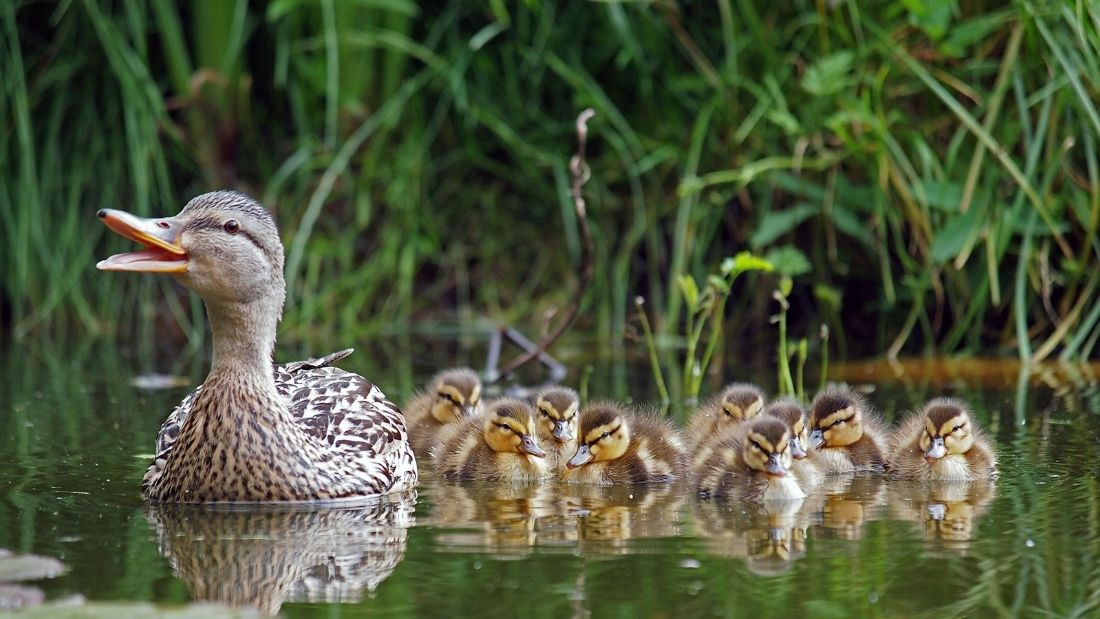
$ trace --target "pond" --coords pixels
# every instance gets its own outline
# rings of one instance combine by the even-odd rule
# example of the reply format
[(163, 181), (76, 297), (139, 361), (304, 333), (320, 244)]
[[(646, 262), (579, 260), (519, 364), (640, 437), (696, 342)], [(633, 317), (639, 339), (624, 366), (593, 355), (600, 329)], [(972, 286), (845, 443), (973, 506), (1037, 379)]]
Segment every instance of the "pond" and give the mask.
[[(139, 485), (159, 423), (188, 388), (148, 391), (135, 387), (133, 377), (149, 366), (123, 357), (107, 341), (70, 350), (48, 346), (11, 346), (0, 357), (0, 548), (55, 558), (67, 566), (63, 575), (1, 586), (40, 591), (47, 601), (33, 616), (111, 616), (173, 609), (191, 616), (225, 616), (225, 605), (246, 605), (290, 617), (462, 615), (522, 617), (603, 616), (837, 617), (980, 616), (1090, 616), (1100, 612), (1100, 416), (1100, 390), (1092, 367), (1045, 368), (1020, 379), (1014, 367), (976, 362), (895, 367), (883, 364), (834, 368), (837, 377), (875, 387), (870, 397), (889, 421), (935, 394), (966, 397), (999, 447), (1002, 476), (996, 484), (924, 486), (872, 477), (834, 478), (802, 502), (777, 509), (701, 501), (684, 485), (605, 489), (554, 485), (502, 487), (434, 480), (427, 466), (416, 500), (334, 510), (218, 510), (155, 508), (140, 501)], [(456, 363), (480, 365), (476, 344), (423, 345), (403, 340), (388, 348), (384, 340), (352, 357), (344, 367), (366, 373), (399, 402), (436, 367)], [(647, 368), (612, 357), (585, 360), (595, 369), (589, 389), (593, 395), (650, 397)], [(768, 379), (768, 368), (749, 369), (747, 378)], [(187, 606), (195, 600), (223, 605)]]

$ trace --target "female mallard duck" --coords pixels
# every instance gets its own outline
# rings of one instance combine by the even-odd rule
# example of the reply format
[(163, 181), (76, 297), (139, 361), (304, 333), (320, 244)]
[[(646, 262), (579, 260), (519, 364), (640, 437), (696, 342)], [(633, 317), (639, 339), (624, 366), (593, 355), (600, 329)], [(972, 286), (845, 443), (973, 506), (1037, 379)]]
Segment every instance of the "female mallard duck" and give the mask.
[(971, 415), (968, 405), (961, 400), (952, 398), (939, 398), (929, 401), (920, 411), (913, 414), (901, 425), (893, 436), (890, 462), (892, 474), (904, 479), (935, 480), (970, 480), (994, 478), (998, 475), (996, 456), (991, 444)]
[(568, 482), (610, 485), (658, 482), (669, 482), (683, 477), (686, 465), (686, 458), (681, 441), (673, 427), (666, 422), (641, 414), (635, 414), (616, 404), (597, 404), (584, 409), (579, 416), (579, 444), (575, 453), (567, 463), (561, 479)]
[(726, 426), (738, 424), (755, 417), (763, 410), (766, 397), (763, 391), (755, 385), (747, 383), (731, 383), (719, 395), (703, 404), (692, 417), (685, 431), (687, 442), (691, 449), (698, 451), (717, 436)]
[(309, 501), (375, 496), (414, 488), (417, 481), (417, 469), (400, 412), (377, 387), (362, 377), (328, 365), (347, 353), (276, 367), (271, 360), (285, 296), (283, 247), (273, 220), (261, 205), (241, 193), (222, 191), (197, 196), (174, 218), (145, 219), (120, 211), (102, 209), (97, 214), (114, 232), (145, 245), (142, 251), (112, 256), (96, 265), (101, 270), (174, 274), (179, 282), (203, 297), (213, 334), (213, 358), (207, 379), (172, 412), (158, 434), (156, 455), (142, 482), (143, 494), (150, 500), (188, 503), (225, 502)]
[(535, 404), (540, 445), (547, 451), (547, 461), (552, 471), (561, 471), (566, 461), (577, 449), (577, 421), (579, 402), (579, 397), (576, 391), (565, 387), (556, 386), (541, 390), (536, 396)]
[(442, 371), (435, 375), (429, 383), (427, 390), (420, 392), (402, 408), (408, 430), (410, 444), (417, 455), (426, 456), (438, 445), (444, 426), (478, 414), (480, 404), (481, 382), (476, 372), (467, 368), (455, 368)]
[(829, 387), (816, 397), (811, 407), (811, 429), (810, 442), (814, 451), (812, 456), (824, 473), (843, 473), (861, 470), (882, 471), (885, 466), (885, 430), (862, 396), (850, 388), (842, 387)]
[(450, 429), (438, 448), (436, 456), (437, 468), (445, 479), (496, 481), (533, 481), (545, 478), (550, 474), (545, 458), (546, 454), (538, 444), (535, 417), (531, 407), (522, 401), (511, 399), (500, 399), (494, 401), (481, 416), (468, 419)]
[(798, 481), (803, 490), (816, 486), (821, 480), (821, 473), (816, 464), (808, 457), (809, 435), (806, 412), (802, 405), (797, 400), (788, 397), (770, 403), (761, 415), (778, 418), (786, 423), (790, 432), (790, 450), (793, 461), (790, 467), (790, 471)]
[(792, 461), (791, 440), (792, 434), (784, 421), (769, 416), (755, 419), (745, 424), (728, 428), (716, 437), (711, 455), (694, 469), (694, 475), (698, 492), (702, 497), (731, 498), (754, 501), (801, 499), (806, 497), (798, 482), (790, 472)]

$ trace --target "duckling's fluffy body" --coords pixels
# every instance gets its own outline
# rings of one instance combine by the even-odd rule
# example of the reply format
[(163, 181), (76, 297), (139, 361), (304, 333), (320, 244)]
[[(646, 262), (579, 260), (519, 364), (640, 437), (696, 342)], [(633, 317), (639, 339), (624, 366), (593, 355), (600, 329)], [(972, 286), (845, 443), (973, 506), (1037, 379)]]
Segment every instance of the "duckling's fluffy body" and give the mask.
[(579, 445), (561, 477), (565, 482), (608, 485), (670, 482), (683, 477), (686, 470), (686, 457), (682, 441), (674, 427), (668, 422), (647, 414), (636, 412), (615, 403), (598, 403), (585, 408), (579, 415)]
[(858, 471), (869, 471), (882, 472), (886, 464), (887, 430), (862, 396), (850, 388), (830, 387), (818, 395), (812, 404), (810, 418), (812, 451), (810, 455), (823, 473), (848, 473)]
[(919, 411), (912, 414), (898, 427), (891, 440), (890, 462), (892, 475), (900, 478), (933, 481), (949, 480), (960, 481), (995, 478), (997, 474), (996, 455), (990, 442), (973, 417), (966, 403), (961, 400), (950, 398), (938, 398), (929, 402)]
[(579, 397), (576, 391), (565, 387), (556, 386), (544, 389), (537, 394), (535, 400), (535, 411), (537, 418), (539, 444), (547, 453), (546, 459), (550, 470), (559, 473), (565, 469), (565, 465), (575, 452), (578, 445), (578, 435)]
[(762, 417), (747, 423), (725, 429), (715, 440), (709, 456), (695, 468), (694, 475), (697, 491), (703, 497), (730, 498), (751, 501), (793, 500), (805, 498), (806, 494), (789, 470), (792, 460), (790, 449), (790, 432), (786, 423), (772, 417)]
[(692, 416), (685, 430), (686, 443), (693, 452), (692, 466), (697, 466), (705, 447), (715, 439), (728, 426), (736, 425), (751, 419), (760, 414), (764, 407), (766, 397), (763, 391), (755, 385), (747, 383), (732, 383), (716, 396), (703, 403)]
[(518, 400), (500, 399), (493, 402), (482, 415), (464, 420), (447, 431), (436, 453), (437, 471), (446, 479), (525, 482), (545, 479), (550, 473), (543, 450), (538, 446), (535, 416), (530, 406)]
[(446, 426), (480, 413), (481, 382), (476, 372), (467, 368), (453, 368), (437, 373), (431, 380), (426, 388), (415, 395), (402, 409), (406, 422), (410, 444), (415, 454), (421, 457), (430, 456), (440, 442)]
[(790, 467), (791, 472), (803, 490), (807, 490), (816, 486), (821, 482), (823, 474), (814, 459), (810, 457), (809, 424), (805, 409), (800, 403), (792, 398), (783, 398), (769, 404), (761, 415), (777, 418), (786, 423), (791, 434), (790, 444), (793, 461)]

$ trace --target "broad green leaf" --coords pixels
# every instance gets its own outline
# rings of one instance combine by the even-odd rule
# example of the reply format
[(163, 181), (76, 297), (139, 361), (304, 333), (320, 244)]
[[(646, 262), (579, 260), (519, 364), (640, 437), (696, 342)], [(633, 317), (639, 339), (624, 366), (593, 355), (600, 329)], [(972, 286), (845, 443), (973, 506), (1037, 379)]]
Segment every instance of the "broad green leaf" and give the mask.
[(765, 256), (765, 259), (773, 265), (775, 271), (787, 277), (794, 277), (808, 273), (812, 270), (811, 264), (802, 251), (790, 245), (787, 245), (771, 249)]
[(929, 206), (940, 209), (954, 212), (958, 211), (962, 197), (963, 189), (962, 185), (958, 183), (943, 181), (927, 181), (922, 184), (923, 190)]
[(757, 249), (767, 245), (796, 228), (800, 224), (821, 211), (818, 206), (805, 203), (800, 203), (790, 208), (779, 211), (767, 211), (762, 218), (759, 225), (750, 238), (749, 243), (750, 247)]
[(972, 233), (977, 222), (977, 216), (978, 209), (971, 209), (964, 213), (955, 215), (949, 218), (945, 224), (935, 234), (931, 247), (931, 257), (934, 264), (944, 264), (958, 256)]
[(854, 52), (846, 50), (823, 57), (808, 68), (801, 82), (802, 87), (811, 94), (817, 96), (834, 94), (842, 91), (850, 86), (854, 80), (851, 73), (856, 57)]
[(741, 273), (752, 271), (760, 271), (769, 272), (774, 270), (774, 265), (765, 259), (746, 251), (742, 251), (733, 257), (727, 257), (723, 262), (721, 266), (721, 272), (725, 275), (732, 275), (735, 277)]

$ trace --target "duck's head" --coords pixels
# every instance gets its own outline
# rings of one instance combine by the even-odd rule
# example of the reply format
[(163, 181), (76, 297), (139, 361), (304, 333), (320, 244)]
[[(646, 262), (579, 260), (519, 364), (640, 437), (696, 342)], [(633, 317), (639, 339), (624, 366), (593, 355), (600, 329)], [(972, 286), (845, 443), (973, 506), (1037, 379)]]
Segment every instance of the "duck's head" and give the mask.
[(494, 402), (488, 409), (483, 426), (483, 433), (487, 444), (496, 452), (524, 454), (540, 458), (546, 455), (537, 443), (537, 429), (533, 412), (529, 405), (519, 400), (503, 399)]
[(768, 405), (763, 414), (767, 416), (779, 419), (786, 423), (791, 433), (790, 438), (790, 444), (791, 456), (798, 461), (807, 457), (806, 449), (810, 446), (809, 432), (804, 408), (798, 401), (792, 398), (783, 398)]
[(481, 383), (479, 376), (473, 370), (466, 368), (456, 368), (441, 372), (434, 377), (431, 383), (433, 398), (431, 409), (432, 416), (440, 423), (449, 423), (460, 419), (478, 414), (480, 407)]
[(919, 440), (919, 446), (925, 452), (924, 459), (930, 463), (934, 463), (945, 456), (953, 454), (963, 454), (970, 450), (974, 442), (968, 407), (963, 401), (951, 398), (937, 398), (928, 402), (923, 409), (925, 426)]
[(853, 444), (863, 437), (863, 416), (866, 405), (864, 399), (852, 389), (832, 387), (825, 390), (815, 398), (811, 408), (811, 431), (810, 438), (811, 446), (815, 449), (845, 447)]
[(574, 442), (577, 432), (577, 419), (579, 403), (579, 397), (576, 391), (563, 387), (551, 387), (541, 391), (536, 397), (535, 405), (538, 418), (539, 434), (543, 439), (551, 439), (562, 444)]
[(719, 421), (730, 422), (736, 424), (756, 417), (764, 409), (765, 397), (763, 391), (754, 385), (746, 383), (733, 383), (726, 387), (719, 396), (719, 403), (722, 416)]
[(100, 209), (97, 215), (111, 230), (144, 246), (144, 250), (111, 256), (97, 264), (99, 270), (171, 274), (210, 303), (250, 303), (261, 299), (278, 301), (280, 311), (285, 291), (283, 280), (284, 253), (275, 222), (258, 202), (243, 194), (231, 191), (218, 191), (194, 197), (175, 217), (143, 218), (120, 210)]
[(742, 459), (750, 468), (773, 476), (780, 477), (787, 475), (792, 463), (792, 455), (790, 447), (791, 433), (786, 422), (772, 417), (761, 417), (751, 421), (742, 446)]
[(574, 455), (566, 464), (568, 469), (574, 469), (589, 463), (613, 460), (622, 456), (630, 444), (630, 429), (628, 424), (626, 411), (615, 405), (602, 404), (586, 408), (579, 416), (579, 445)]

